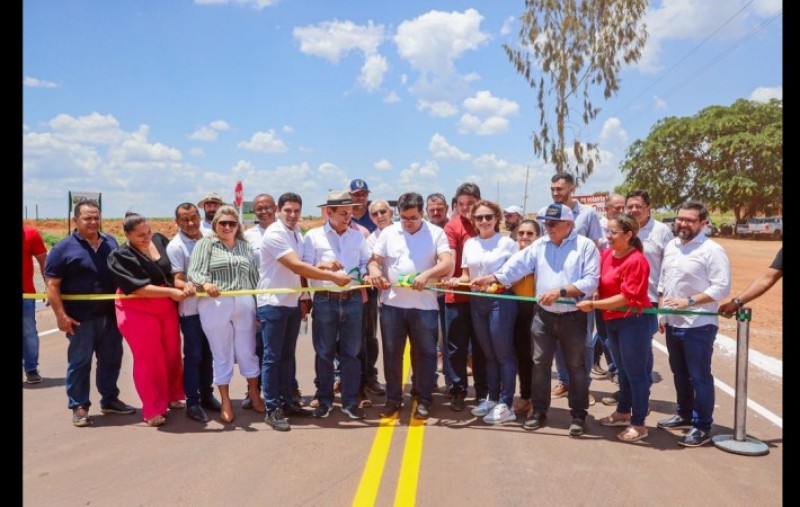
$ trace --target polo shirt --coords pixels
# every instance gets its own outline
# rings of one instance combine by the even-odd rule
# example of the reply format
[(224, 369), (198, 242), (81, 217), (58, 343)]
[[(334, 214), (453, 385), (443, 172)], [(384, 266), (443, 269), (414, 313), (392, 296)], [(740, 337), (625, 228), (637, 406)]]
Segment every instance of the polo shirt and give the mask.
[[(278, 220), (267, 228), (257, 250), (257, 256), (260, 260), (259, 267), (260, 276), (257, 288), (262, 289), (287, 288), (299, 288), (301, 284), (301, 276), (297, 274), (279, 262), (281, 258), (293, 252), (297, 255), (298, 259), (303, 259), (303, 239), (298, 226), (293, 230), (288, 229), (282, 221)], [(297, 307), (301, 292), (282, 294), (257, 294), (257, 307), (269, 305), (274, 306)]]

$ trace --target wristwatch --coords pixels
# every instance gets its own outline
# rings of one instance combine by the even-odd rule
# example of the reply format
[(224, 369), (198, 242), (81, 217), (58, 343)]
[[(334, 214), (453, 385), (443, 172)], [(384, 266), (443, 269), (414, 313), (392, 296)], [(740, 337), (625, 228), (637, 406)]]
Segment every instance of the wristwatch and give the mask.
[(567, 297), (567, 289), (565, 288), (561, 288), (559, 293), (560, 295), (560, 297)]
[(745, 303), (742, 299), (738, 298), (734, 298), (733, 297), (732, 302), (736, 303), (739, 308), (742, 308), (745, 304)]
[(696, 305), (696, 303), (693, 297), (689, 297), (687, 301), (689, 306), (691, 307)]

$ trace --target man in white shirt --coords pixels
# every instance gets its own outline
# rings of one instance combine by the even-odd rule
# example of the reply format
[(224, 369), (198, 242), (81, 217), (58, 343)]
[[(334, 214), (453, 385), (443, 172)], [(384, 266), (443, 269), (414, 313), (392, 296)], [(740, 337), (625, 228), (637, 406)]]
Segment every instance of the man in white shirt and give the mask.
[[(438, 305), (435, 292), (424, 290), (427, 283), (449, 275), (453, 268), (453, 261), (447, 238), (441, 228), (423, 221), (423, 197), (414, 192), (401, 195), (398, 200), (400, 223), (388, 226), (378, 238), (368, 265), (369, 275), (363, 280), (382, 290), (381, 295), (380, 323), (387, 396), (386, 404), (380, 415), (387, 418), (397, 416), (402, 406), (402, 375), (404, 350), (407, 336), (410, 343), (414, 369), (413, 389), (418, 397), (414, 417), (423, 420), (429, 417), (436, 372), (436, 344), (438, 332)], [(397, 284), (404, 275), (414, 275), (410, 287), (398, 287)]]
[(200, 230), (203, 235), (206, 236), (210, 235), (213, 231), (212, 225), (212, 221), (217, 211), (224, 203), (219, 193), (210, 192), (203, 199), (198, 202), (197, 206), (203, 210), (204, 214), (204, 219), (200, 226)]
[(658, 289), (662, 308), (673, 310), (700, 310), (704, 315), (683, 315), (665, 314), (659, 315), (659, 331), (666, 332), (666, 342), (677, 398), (675, 415), (657, 422), (658, 427), (668, 429), (689, 428), (678, 444), (689, 447), (697, 447), (709, 443), (713, 416), (715, 389), (711, 370), (713, 345), (718, 329), (718, 302), (729, 294), (731, 286), (730, 260), (722, 247), (702, 233), (708, 217), (707, 208), (700, 202), (688, 201), (679, 206), (675, 223), (676, 237), (665, 248)]
[[(335, 290), (315, 291), (313, 301), (312, 338), (316, 355), (316, 369), (318, 384), (317, 398), (319, 405), (314, 411), (314, 417), (328, 417), (334, 400), (334, 359), (338, 356), (341, 373), (341, 385), (342, 413), (353, 419), (363, 419), (365, 415), (359, 404), (358, 396), (361, 384), (361, 366), (358, 356), (361, 350), (363, 327), (363, 301), (361, 290), (339, 291)], [(304, 239), (303, 261), (319, 268), (347, 274), (352, 279), (350, 285), (358, 285), (358, 281), (365, 272), (369, 256), (364, 235), (359, 231), (350, 227), (354, 203), (348, 191), (331, 191), (324, 205), (327, 219), (322, 226), (309, 230)], [(333, 287), (333, 282), (310, 280), (310, 287)]]

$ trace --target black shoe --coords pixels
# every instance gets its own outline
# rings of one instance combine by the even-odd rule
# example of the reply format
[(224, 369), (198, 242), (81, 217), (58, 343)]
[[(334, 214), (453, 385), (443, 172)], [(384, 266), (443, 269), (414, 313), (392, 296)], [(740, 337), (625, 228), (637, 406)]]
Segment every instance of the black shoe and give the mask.
[(372, 394), (379, 395), (384, 395), (386, 392), (384, 386), (379, 382), (375, 379), (371, 379), (366, 382), (364, 387), (366, 391)]
[(410, 391), (410, 395), (412, 398), (416, 398), (418, 396), (418, 392), (417, 391), (413, 386)]
[(203, 423), (208, 422), (210, 419), (201, 405), (191, 405), (186, 407), (186, 416), (196, 421)]
[(387, 402), (384, 406), (383, 410), (378, 414), (383, 418), (391, 418), (399, 414), (403, 404), (396, 402)]
[(221, 405), (220, 401), (216, 399), (213, 395), (201, 398), (201, 402), (200, 405), (204, 410), (216, 412), (221, 412)]
[(575, 437), (583, 435), (585, 432), (586, 426), (586, 422), (584, 418), (573, 418), (571, 423), (569, 427), (569, 435)]
[(364, 411), (356, 405), (351, 405), (349, 406), (343, 406), (341, 410), (346, 415), (352, 419), (364, 419), (365, 415)]
[(331, 405), (321, 404), (316, 408), (312, 411), (312, 417), (317, 418), (326, 418), (330, 415), (331, 409)]
[(422, 403), (418, 403), (415, 411), (413, 415), (414, 418), (424, 420), (428, 419), (430, 415), (430, 410), (428, 405)]
[(126, 404), (117, 398), (116, 398), (104, 406), (101, 407), (101, 412), (105, 414), (111, 413), (115, 414), (128, 415), (136, 413), (136, 408)]
[(694, 427), (686, 432), (682, 440), (678, 440), (678, 444), (687, 447), (699, 447), (711, 441), (710, 432), (704, 431)]
[(312, 411), (305, 409), (297, 403), (293, 402), (283, 406), (283, 410), (286, 415), (290, 417), (308, 417), (312, 416)]
[(455, 391), (451, 400), (450, 405), (452, 410), (458, 412), (462, 411), (464, 409), (464, 405), (465, 393), (462, 391)]
[(670, 429), (691, 428), (692, 424), (691, 419), (684, 418), (679, 415), (672, 415), (674, 416), (664, 419), (657, 421), (657, 427), (666, 429)]
[(30, 384), (34, 384), (43, 382), (43, 378), (40, 375), (37, 370), (32, 370), (25, 373), (26, 377), (26, 383)]
[(277, 408), (268, 412), (267, 417), (266, 415), (265, 420), (266, 424), (270, 426), (274, 429), (278, 431), (289, 431), (291, 428), (283, 413), (282, 409)]
[(302, 407), (303, 406), (305, 405), (305, 401), (303, 397), (302, 393), (299, 388), (294, 388), (292, 391), (292, 402)]
[(538, 411), (534, 411), (531, 417), (527, 418), (522, 427), (526, 430), (536, 430), (544, 426), (547, 417), (545, 412)]

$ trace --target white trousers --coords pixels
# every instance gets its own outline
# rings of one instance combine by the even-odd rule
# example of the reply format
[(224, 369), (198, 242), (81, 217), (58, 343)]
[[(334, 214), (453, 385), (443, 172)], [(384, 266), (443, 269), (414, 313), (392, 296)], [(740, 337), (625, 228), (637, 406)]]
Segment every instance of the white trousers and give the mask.
[(246, 378), (258, 377), (260, 373), (260, 366), (256, 350), (256, 305), (253, 295), (240, 295), (242, 296), (209, 297), (199, 298), (198, 311), (203, 330), (207, 337), (213, 358), (214, 384), (219, 385), (228, 385), (233, 377), (234, 361), (238, 363), (240, 374)]

